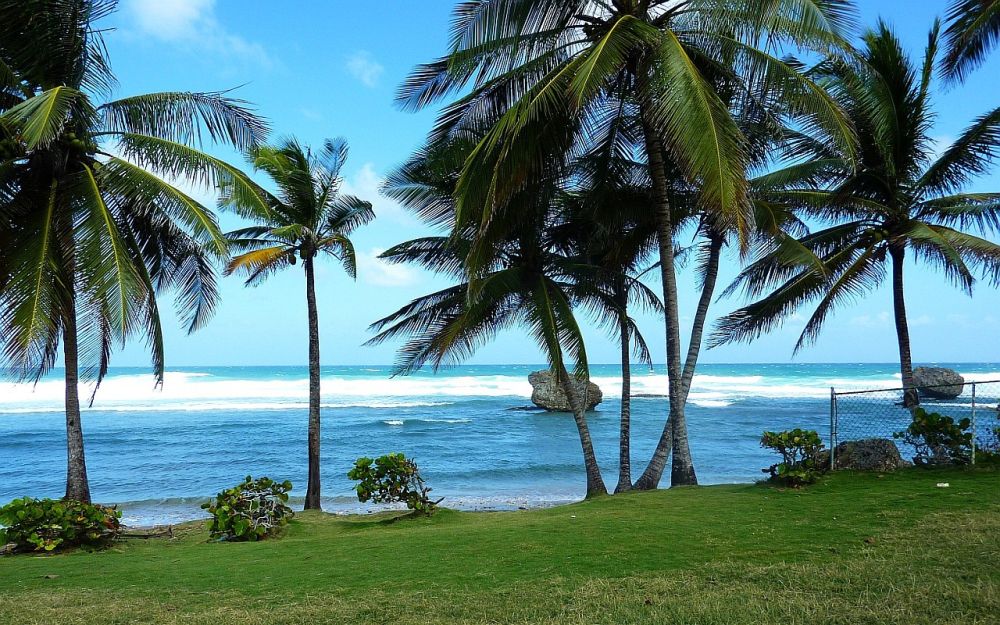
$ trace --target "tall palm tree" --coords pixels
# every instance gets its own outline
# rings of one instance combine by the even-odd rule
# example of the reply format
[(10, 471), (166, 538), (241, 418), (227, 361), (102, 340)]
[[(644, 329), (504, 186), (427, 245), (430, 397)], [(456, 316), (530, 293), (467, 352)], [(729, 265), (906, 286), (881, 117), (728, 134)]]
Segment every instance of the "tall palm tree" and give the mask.
[[(370, 203), (340, 192), (342, 181), (340, 173), (347, 158), (347, 143), (341, 139), (327, 140), (317, 155), (304, 148), (294, 139), (287, 139), (278, 146), (257, 148), (251, 153), (250, 161), (254, 168), (265, 173), (277, 187), (276, 195), (258, 187), (256, 192), (268, 208), (267, 212), (255, 215), (256, 225), (227, 233), (231, 247), (243, 253), (232, 258), (226, 267), (226, 275), (239, 271), (247, 275), (246, 284), (255, 287), (276, 271), (294, 265), (301, 258), (305, 275), (309, 336), (308, 481), (304, 509), (321, 509), (320, 454), (320, 368), (319, 325), (315, 286), (315, 261), (320, 254), (329, 254), (339, 261), (351, 279), (356, 279), (356, 254), (349, 236), (354, 230), (372, 220), (375, 214)], [(239, 195), (224, 193), (221, 204), (250, 209)]]
[(144, 337), (150, 349), (156, 385), (163, 382), (164, 348), (156, 294), (171, 289), (177, 290), (177, 306), (190, 332), (208, 321), (218, 298), (212, 259), (225, 256), (227, 246), (212, 212), (160, 176), (210, 185), (224, 182), (241, 194), (249, 190), (250, 181), (237, 169), (199, 150), (201, 134), (241, 149), (251, 148), (264, 136), (267, 126), (241, 103), (220, 93), (156, 93), (97, 103), (116, 86), (96, 22), (113, 10), (116, 3), (105, 0), (51, 0), (36, 2), (5, 0), (0, 1), (0, 134), (4, 147), (0, 155), (0, 262), (0, 338), (3, 367), (25, 378), (40, 378), (55, 365), (60, 343), (63, 350), (68, 463), (66, 498), (90, 502), (78, 391), (80, 379), (94, 381), (94, 393), (107, 372), (112, 351), (134, 337)]
[(969, 73), (983, 64), (988, 54), (1000, 41), (1000, 0), (951, 0), (947, 14), (947, 28), (945, 32), (945, 43), (947, 47), (942, 66), (944, 76), (950, 80), (957, 81), (963, 80)]
[(802, 216), (828, 225), (800, 239), (794, 247), (778, 245), (763, 249), (759, 258), (740, 273), (734, 285), (759, 300), (722, 318), (712, 343), (749, 340), (774, 327), (811, 300), (820, 300), (796, 344), (796, 350), (816, 339), (832, 309), (877, 288), (886, 277), (886, 263), (890, 264), (894, 312), (905, 405), (918, 402), (913, 383), (911, 350), (904, 295), (904, 270), (907, 253), (942, 270), (946, 276), (971, 293), (977, 268), (995, 284), (1000, 283), (1000, 246), (965, 230), (987, 233), (1000, 231), (1000, 193), (964, 193), (963, 188), (1000, 156), (1000, 107), (981, 116), (941, 155), (934, 157), (933, 113), (929, 96), (938, 42), (938, 26), (932, 30), (922, 64), (915, 66), (890, 28), (882, 23), (864, 36), (863, 65), (829, 64), (823, 69), (858, 130), (861, 150), (856, 168), (843, 159), (825, 158), (815, 161), (831, 183), (817, 187), (806, 185), (775, 191), (771, 197), (796, 209)]
[[(417, 299), (371, 326), (377, 332), (370, 345), (400, 337), (409, 338), (400, 351), (395, 372), (406, 374), (428, 363), (436, 367), (447, 361), (463, 359), (502, 330), (517, 326), (526, 327), (546, 356), (568, 400), (581, 443), (589, 497), (607, 493), (586, 419), (586, 399), (578, 392), (578, 383), (587, 380), (589, 373), (585, 344), (573, 310), (584, 301), (595, 308), (606, 294), (587, 286), (595, 283), (596, 269), (581, 266), (580, 258), (560, 252), (561, 242), (554, 241), (551, 226), (561, 194), (557, 175), (510, 199), (523, 205), (516, 218), (500, 226), (505, 234), (493, 249), (488, 270), (471, 281), (465, 264), (472, 249), (468, 231), (454, 230), (453, 186), (467, 151), (475, 145), (466, 140), (455, 140), (418, 153), (389, 177), (384, 190), (431, 225), (452, 229), (451, 237), (425, 237), (397, 245), (381, 255), (386, 261), (416, 263), (457, 280), (455, 285)], [(580, 271), (590, 271), (590, 280), (578, 280)], [(575, 365), (572, 374), (567, 361)]]
[(472, 83), (471, 92), (444, 109), (431, 140), (465, 132), (470, 128), (490, 128), (469, 155), (455, 188), (456, 220), (461, 228), (476, 225), (468, 267), (470, 275), (485, 270), (499, 212), (514, 206), (505, 200), (536, 180), (552, 161), (589, 139), (591, 130), (625, 115), (638, 120), (637, 136), (649, 170), (654, 200), (650, 208), (657, 220), (657, 238), (664, 303), (670, 411), (656, 454), (664, 457), (663, 444), (673, 445), (672, 484), (692, 484), (697, 482), (689, 447), (682, 389), (682, 360), (673, 238), (677, 229), (671, 218), (669, 170), (674, 166), (699, 187), (700, 204), (721, 226), (733, 228), (746, 238), (752, 224), (746, 195), (744, 138), (716, 89), (719, 79), (732, 85), (744, 97), (759, 97), (743, 87), (746, 75), (770, 91), (779, 93), (813, 123), (827, 126), (837, 139), (849, 144), (851, 131), (839, 108), (823, 90), (774, 53), (788, 42), (824, 51), (843, 44), (839, 35), (850, 20), (849, 3), (838, 0), (799, 0), (730, 2), (726, 0), (615, 0), (611, 2), (544, 0), (478, 0), (461, 3), (455, 11), (449, 55), (417, 69), (401, 90), (400, 103), (418, 109)]

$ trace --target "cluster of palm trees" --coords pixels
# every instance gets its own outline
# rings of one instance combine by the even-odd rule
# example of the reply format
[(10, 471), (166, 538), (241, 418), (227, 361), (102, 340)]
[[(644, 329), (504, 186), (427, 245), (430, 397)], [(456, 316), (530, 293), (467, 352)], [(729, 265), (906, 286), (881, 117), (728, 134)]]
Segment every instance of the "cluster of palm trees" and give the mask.
[[(698, 483), (688, 444), (685, 404), (698, 360), (723, 252), (732, 247), (746, 265), (724, 294), (742, 290), (752, 303), (721, 318), (708, 340), (710, 345), (754, 339), (811, 302), (818, 302), (796, 347), (814, 340), (833, 308), (878, 286), (891, 270), (905, 404), (916, 403), (903, 292), (904, 260), (909, 253), (942, 269), (945, 276), (970, 291), (977, 273), (1000, 284), (1000, 246), (982, 236), (1000, 230), (1000, 194), (962, 192), (1000, 153), (1000, 107), (981, 116), (942, 154), (933, 153), (931, 83), (938, 73), (954, 83), (979, 63), (1000, 32), (1000, 2), (970, 0), (951, 4), (944, 55), (938, 50), (940, 25), (932, 26), (923, 60), (913, 63), (889, 26), (881, 22), (862, 34), (860, 48), (852, 47), (852, 3), (838, 0), (471, 0), (455, 8), (448, 54), (415, 70), (397, 95), (403, 108), (418, 109), (446, 100), (425, 146), (387, 181), (386, 191), (430, 224), (446, 230), (443, 236), (410, 241), (384, 252), (390, 262), (412, 262), (453, 277), (458, 284), (415, 300), (375, 324), (375, 342), (406, 336), (397, 371), (463, 358), (505, 328), (522, 325), (544, 350), (573, 408), (586, 466), (588, 496), (606, 493), (575, 378), (587, 378), (587, 355), (575, 311), (596, 315), (621, 339), (623, 383), (618, 490), (656, 488), (671, 455), (671, 485)], [(649, 356), (628, 307), (639, 302), (662, 311), (665, 324), (669, 409), (660, 439), (645, 470), (634, 483), (629, 471), (629, 346)], [(694, 252), (702, 289), (685, 350), (682, 346), (677, 284), (678, 258)], [(660, 272), (661, 297), (652, 294), (638, 279), (652, 259)]]
[[(164, 348), (157, 296), (173, 290), (178, 313), (191, 332), (206, 324), (219, 301), (216, 264), (226, 263), (226, 272), (245, 271), (250, 285), (301, 258), (306, 276), (309, 319), (310, 388), (308, 509), (320, 506), (319, 451), (319, 355), (314, 260), (322, 252), (338, 257), (352, 278), (355, 274), (355, 252), (347, 235), (373, 217), (371, 204), (339, 192), (347, 149), (343, 141), (328, 141), (316, 155), (290, 139), (273, 148), (263, 145), (269, 126), (243, 103), (222, 93), (156, 93), (105, 101), (116, 85), (97, 22), (115, 10), (115, 0), (2, 0), (0, 8), (0, 370), (37, 381), (56, 364), (61, 346), (64, 367), (67, 446), (66, 499), (90, 502), (78, 392), (79, 381), (92, 381), (94, 394), (107, 373), (112, 352), (134, 337), (147, 340), (157, 385), (164, 377)], [(169, 181), (184, 181), (220, 190), (220, 206), (261, 225), (222, 233), (214, 212)], [(202, 138), (246, 152), (253, 168), (269, 176), (277, 191), (269, 192), (240, 169), (202, 151)]]
[[(618, 491), (657, 488), (669, 461), (673, 486), (698, 483), (689, 447), (685, 406), (705, 335), (722, 257), (732, 249), (746, 265), (727, 292), (741, 291), (754, 302), (722, 318), (708, 339), (709, 345), (756, 338), (811, 301), (819, 303), (801, 335), (800, 346), (815, 338), (833, 307), (879, 285), (890, 264), (904, 387), (913, 387), (902, 277), (907, 253), (936, 265), (968, 291), (979, 273), (1000, 284), (1000, 246), (983, 237), (1000, 229), (1000, 194), (963, 192), (1000, 151), (1000, 107), (980, 116), (949, 148), (936, 155), (932, 134), (931, 82), (937, 74), (954, 85), (980, 64), (1000, 35), (1000, 0), (954, 0), (947, 16), (943, 52), (935, 24), (922, 62), (913, 63), (889, 27), (880, 23), (852, 48), (853, 6), (845, 0), (469, 0), (456, 6), (448, 54), (415, 70), (399, 91), (400, 106), (415, 110), (445, 101), (425, 146), (389, 177), (384, 190), (443, 234), (399, 244), (383, 254), (390, 262), (412, 262), (454, 278), (455, 285), (415, 300), (374, 325), (374, 342), (403, 337), (398, 372), (463, 358), (503, 329), (522, 325), (543, 349), (572, 407), (585, 461), (588, 496), (607, 493), (576, 382), (589, 376), (579, 312), (594, 316), (621, 344), (623, 378)], [(293, 139), (266, 146), (267, 124), (243, 102), (223, 93), (168, 92), (110, 100), (116, 85), (96, 22), (115, 9), (115, 0), (0, 0), (0, 368), (37, 381), (64, 357), (68, 464), (66, 498), (90, 501), (77, 390), (81, 379), (100, 385), (114, 350), (135, 337), (147, 340), (157, 382), (162, 382), (165, 359), (157, 296), (174, 291), (177, 308), (191, 332), (205, 324), (218, 304), (217, 265), (255, 285), (280, 269), (303, 263), (309, 319), (309, 476), (305, 507), (320, 507), (320, 376), (315, 261), (322, 252), (334, 256), (353, 277), (357, 261), (348, 235), (374, 217), (370, 203), (339, 193), (347, 145), (328, 140), (316, 154)], [(669, 407), (655, 451), (637, 480), (631, 472), (629, 362), (654, 360), (632, 316), (637, 306), (664, 316)], [(702, 289), (684, 348), (676, 282), (686, 257), (694, 257)], [(220, 190), (220, 209), (233, 211), (256, 225), (223, 234), (214, 212), (171, 182), (184, 180)], [(270, 181), (271, 192), (237, 167), (201, 151), (203, 139), (235, 147)], [(656, 294), (641, 280), (654, 269), (662, 289)]]

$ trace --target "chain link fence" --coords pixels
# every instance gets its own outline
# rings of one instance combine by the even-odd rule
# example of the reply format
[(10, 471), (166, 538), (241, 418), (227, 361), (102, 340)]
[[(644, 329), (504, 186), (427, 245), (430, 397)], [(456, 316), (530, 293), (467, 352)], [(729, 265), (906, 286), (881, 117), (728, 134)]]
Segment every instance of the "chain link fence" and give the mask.
[[(904, 431), (911, 422), (911, 411), (904, 404), (905, 388), (899, 388), (840, 392), (831, 387), (829, 448), (833, 450), (842, 442), (876, 438), (894, 440), (905, 458), (912, 456), (912, 449), (893, 437), (894, 433)], [(973, 435), (973, 449), (972, 462), (975, 463), (975, 449), (995, 449), (1000, 442), (997, 438), (1000, 425), (1000, 380), (990, 380), (922, 387), (918, 387), (920, 406), (929, 412), (936, 412), (953, 418), (956, 423), (965, 418), (969, 418)], [(830, 453), (831, 468), (835, 463), (834, 453)]]

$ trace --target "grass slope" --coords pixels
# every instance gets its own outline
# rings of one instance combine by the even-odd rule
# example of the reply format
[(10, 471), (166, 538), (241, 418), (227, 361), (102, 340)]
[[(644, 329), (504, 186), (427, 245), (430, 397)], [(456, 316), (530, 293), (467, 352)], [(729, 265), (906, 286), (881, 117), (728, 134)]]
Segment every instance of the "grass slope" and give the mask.
[[(839, 474), (801, 492), (756, 485), (717, 486), (621, 495), (552, 509), (511, 513), (465, 513), (443, 510), (432, 518), (341, 517), (300, 513), (282, 540), (253, 544), (210, 544), (200, 526), (173, 540), (130, 541), (109, 551), (48, 556), (19, 556), (0, 559), (0, 623), (92, 623), (279, 624), (312, 623), (747, 623), (818, 624), (891, 623), (995, 623), (1000, 610), (1000, 471), (970, 470), (910, 470), (886, 476)], [(938, 481), (949, 481), (950, 488), (936, 488)]]

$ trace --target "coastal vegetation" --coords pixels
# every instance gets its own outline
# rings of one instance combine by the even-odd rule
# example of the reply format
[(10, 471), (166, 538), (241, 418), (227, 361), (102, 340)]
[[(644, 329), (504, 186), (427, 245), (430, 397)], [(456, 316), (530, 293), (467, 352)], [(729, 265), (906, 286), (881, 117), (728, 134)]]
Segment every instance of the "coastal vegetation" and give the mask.
[(321, 391), (319, 323), (316, 290), (316, 258), (327, 254), (339, 262), (349, 277), (356, 280), (357, 270), (356, 252), (349, 236), (357, 228), (374, 219), (371, 203), (341, 192), (341, 170), (347, 159), (348, 147), (343, 139), (327, 140), (316, 155), (292, 138), (277, 146), (256, 147), (249, 157), (254, 170), (265, 173), (277, 188), (275, 194), (255, 185), (249, 194), (231, 187), (223, 187), (219, 206), (230, 207), (252, 219), (257, 224), (226, 233), (226, 239), (230, 250), (237, 253), (226, 265), (225, 274), (245, 273), (247, 286), (257, 286), (274, 273), (302, 262), (305, 277), (308, 320), (309, 410), (308, 427), (308, 478), (304, 509), (321, 509)]
[(78, 383), (92, 381), (94, 394), (107, 373), (112, 353), (134, 338), (147, 342), (157, 385), (163, 383), (164, 345), (157, 296), (173, 290), (180, 319), (191, 332), (207, 323), (219, 301), (214, 266), (229, 254), (214, 214), (168, 179), (212, 187), (225, 183), (238, 196), (254, 186), (245, 173), (200, 150), (202, 133), (214, 142), (249, 150), (266, 136), (268, 125), (242, 102), (222, 93), (165, 92), (107, 100), (116, 84), (97, 23), (116, 7), (114, 1), (40, 2), (5, 0), (0, 5), (0, 163), (0, 369), (24, 380), (37, 381), (55, 366), (60, 346), (63, 355), (67, 452), (66, 500), (90, 503)]
[(203, 523), (174, 528), (173, 539), (128, 540), (102, 552), (4, 559), (0, 568), (0, 621), (28, 625), (56, 623), (310, 624), (320, 622), (373, 623), (565, 623), (888, 624), (911, 625), (989, 623), (1000, 610), (1000, 542), (1000, 472), (966, 467), (955, 469), (911, 469), (888, 474), (837, 472), (802, 490), (747, 484), (629, 493), (548, 509), (503, 513), (463, 513), (442, 508), (432, 516), (410, 516), (390, 522), (398, 513), (346, 517), (307, 512), (295, 516), (281, 540), (239, 544), (210, 543)]
[[(798, 345), (815, 340), (833, 309), (876, 289), (890, 273), (905, 406), (917, 406), (902, 273), (907, 257), (928, 263), (969, 293), (978, 277), (1000, 286), (1000, 246), (988, 238), (1000, 232), (1000, 193), (965, 191), (1000, 155), (1000, 107), (982, 114), (949, 146), (935, 145), (931, 96), (935, 74), (955, 83), (979, 65), (997, 38), (997, 2), (952, 2), (946, 25), (933, 24), (921, 63), (911, 60), (893, 30), (881, 22), (857, 35), (853, 4), (843, 0), (615, 0), (608, 2), (545, 0), (473, 0), (456, 5), (445, 55), (412, 71), (396, 98), (404, 111), (439, 107), (436, 123), (419, 149), (387, 179), (382, 190), (439, 232), (393, 246), (381, 260), (418, 265), (453, 281), (373, 323), (370, 344), (402, 339), (395, 374), (462, 360), (507, 328), (522, 327), (543, 353), (567, 398), (580, 444), (588, 498), (608, 494), (586, 414), (590, 364), (581, 319), (585, 315), (612, 334), (621, 347), (622, 394), (616, 493), (657, 489), (669, 464), (671, 486), (697, 485), (685, 411), (727, 252), (744, 268), (726, 291), (754, 301), (719, 320), (708, 345), (754, 339), (782, 324), (804, 305), (819, 300)], [(134, 338), (147, 341), (155, 383), (162, 384), (165, 364), (158, 296), (171, 291), (189, 332), (205, 325), (219, 301), (215, 272), (242, 273), (250, 286), (302, 261), (309, 337), (307, 510), (321, 508), (321, 384), (316, 262), (331, 255), (352, 279), (358, 271), (351, 233), (374, 218), (370, 202), (341, 192), (347, 141), (328, 139), (316, 153), (294, 138), (267, 145), (268, 123), (226, 92), (171, 92), (111, 99), (117, 88), (98, 23), (116, 7), (112, 0), (0, 1), (0, 366), (23, 380), (39, 380), (64, 357), (68, 503), (90, 503), (78, 393), (80, 382), (92, 382), (92, 402), (115, 352)], [(633, 313), (650, 310), (664, 323), (667, 378), (659, 438), (641, 474), (632, 476), (630, 361), (654, 362)], [(354, 467), (361, 497), (402, 499), (420, 511), (433, 507), (414, 464), (400, 455)], [(186, 182), (218, 191), (219, 209), (233, 212), (248, 224), (223, 235), (214, 212), (180, 188)], [(692, 256), (699, 285), (689, 327), (682, 328), (678, 278)], [(244, 537), (259, 531), (216, 500), (217, 536)], [(241, 151), (262, 181), (203, 151), (202, 138)], [(795, 486), (818, 477), (788, 473), (808, 468), (793, 449), (783, 469)], [(790, 452), (786, 434), (767, 433), (763, 443)], [(263, 486), (254, 482), (222, 493), (235, 498)]]

